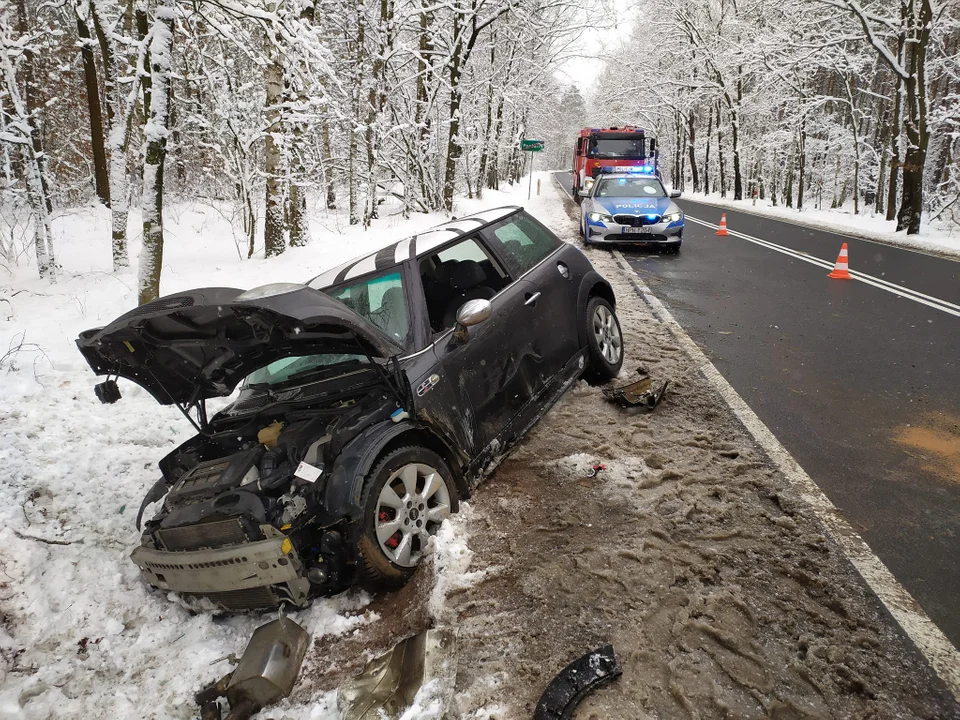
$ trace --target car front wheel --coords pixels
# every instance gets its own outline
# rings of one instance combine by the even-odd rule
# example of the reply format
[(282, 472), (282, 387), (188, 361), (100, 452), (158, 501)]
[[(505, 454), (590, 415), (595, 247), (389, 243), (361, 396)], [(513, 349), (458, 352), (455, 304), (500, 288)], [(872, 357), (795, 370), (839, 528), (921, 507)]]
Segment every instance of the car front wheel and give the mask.
[(623, 340), (621, 328), (614, 309), (606, 299), (596, 296), (591, 298), (587, 304), (585, 316), (588, 357), (588, 367), (585, 375), (588, 380), (595, 382), (606, 382), (616, 377), (623, 363)]
[(393, 450), (381, 458), (367, 477), (362, 494), (363, 520), (356, 542), (358, 582), (369, 590), (397, 588), (407, 582), (425, 553), (429, 538), (437, 533), (443, 520), (459, 510), (459, 499), (451, 470), (438, 454), (423, 447), (409, 446)]

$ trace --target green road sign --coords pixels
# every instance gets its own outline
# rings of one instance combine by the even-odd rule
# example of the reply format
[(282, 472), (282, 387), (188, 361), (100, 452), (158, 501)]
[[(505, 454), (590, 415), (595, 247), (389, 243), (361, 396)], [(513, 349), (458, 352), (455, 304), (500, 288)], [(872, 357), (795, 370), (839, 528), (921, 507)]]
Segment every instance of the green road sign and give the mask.
[(543, 150), (545, 142), (543, 140), (527, 139), (521, 139), (521, 150), (525, 152), (538, 152)]

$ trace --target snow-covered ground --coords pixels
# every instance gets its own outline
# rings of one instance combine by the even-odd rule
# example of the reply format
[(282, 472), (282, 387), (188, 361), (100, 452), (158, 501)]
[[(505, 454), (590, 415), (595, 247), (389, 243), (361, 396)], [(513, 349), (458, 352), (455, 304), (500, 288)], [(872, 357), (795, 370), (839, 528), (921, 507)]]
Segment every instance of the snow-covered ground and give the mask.
[[(617, 290), (631, 369), (642, 361), (672, 383), (667, 403), (650, 416), (630, 416), (604, 402), (595, 389), (580, 383), (537, 427), (516, 454), (439, 535), (436, 555), (405, 589), (379, 599), (351, 591), (293, 615), (314, 637), (292, 697), (263, 714), (273, 720), (341, 720), (335, 687), (361, 669), (368, 658), (433, 623), (457, 626), (456, 672), (451, 686), (425, 685), (403, 718), (529, 718), (535, 698), (554, 672), (593, 644), (615, 638), (627, 675), (587, 702), (591, 717), (830, 717), (936, 716), (949, 702), (853, 569), (696, 373), (691, 361), (632, 291), (603, 250), (588, 253)], [(91, 390), (96, 380), (72, 344), (79, 331), (108, 321), (135, 305), (135, 272), (111, 273), (106, 214), (86, 210), (57, 226), (62, 275), (56, 286), (35, 279), (29, 267), (13, 278), (0, 278), (0, 330), (0, 720), (194, 718), (193, 692), (231, 669), (227, 656), (241, 653), (253, 629), (275, 615), (198, 615), (144, 586), (128, 555), (139, 539), (133, 520), (160, 457), (192, 433), (175, 409), (158, 407), (145, 392), (121, 380), (124, 399), (113, 407), (99, 404)], [(370, 231), (347, 227), (339, 215), (313, 217), (313, 243), (270, 260), (240, 260), (228, 222), (209, 206), (180, 204), (170, 213), (162, 292), (208, 285), (250, 287), (273, 281), (305, 279), (356, 254), (440, 222), (440, 216), (385, 217)], [(459, 204), (456, 215), (495, 205), (522, 204), (571, 242), (576, 228), (544, 172), (542, 196), (526, 203), (526, 185)], [(584, 481), (583, 467), (601, 460), (608, 466), (598, 479)]]
[(930, 222), (924, 215), (920, 234), (907, 236), (905, 232), (895, 232), (896, 221), (886, 221), (882, 216), (861, 208), (860, 214), (853, 214), (852, 201), (838, 210), (807, 208), (800, 212), (780, 205), (774, 207), (769, 199), (757, 200), (755, 205), (751, 199), (737, 201), (720, 197), (719, 193), (683, 193), (691, 201), (708, 203), (720, 207), (769, 216), (820, 229), (834, 231), (889, 244), (960, 258), (960, 228), (938, 221)]
[[(59, 217), (55, 229), (60, 275), (56, 285), (37, 279), (35, 267), (18, 267), (14, 276), (0, 274), (0, 344), (0, 692), (0, 718), (61, 719), (100, 716), (120, 720), (144, 717), (192, 718), (197, 712), (190, 699), (199, 686), (228, 672), (231, 664), (217, 660), (241, 651), (263, 617), (244, 615), (221, 619), (191, 613), (162, 596), (147, 591), (127, 555), (139, 542), (134, 520), (144, 492), (157, 478), (156, 461), (193, 433), (191, 427), (174, 408), (158, 406), (143, 390), (121, 379), (122, 402), (102, 406), (91, 391), (96, 380), (73, 343), (80, 331), (105, 324), (136, 305), (136, 267), (118, 274), (111, 270), (109, 214), (101, 207), (89, 207)], [(240, 259), (233, 228), (218, 209), (202, 203), (174, 203), (167, 215), (162, 294), (213, 285), (247, 288), (276, 281), (303, 281), (350, 258), (444, 221), (443, 215), (417, 215), (405, 221), (389, 201), (371, 230), (348, 226), (342, 213), (316, 212), (311, 220), (312, 243), (272, 259)], [(377, 617), (364, 609), (370, 598), (356, 592), (315, 603), (309, 610), (293, 615), (315, 637), (347, 633)], [(320, 694), (303, 703), (287, 702), (278, 718), (338, 718), (332, 694)], [(517, 202), (506, 193), (489, 192), (483, 201), (463, 201), (455, 214)], [(135, 260), (140, 246), (134, 241), (130, 256)], [(133, 216), (130, 226), (135, 233), (140, 218)]]

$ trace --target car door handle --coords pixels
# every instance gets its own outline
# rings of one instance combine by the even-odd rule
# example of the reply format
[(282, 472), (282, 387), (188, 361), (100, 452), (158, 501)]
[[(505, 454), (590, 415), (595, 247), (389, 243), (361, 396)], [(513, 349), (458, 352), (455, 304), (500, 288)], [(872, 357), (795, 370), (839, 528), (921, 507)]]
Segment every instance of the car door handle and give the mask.
[(535, 305), (535, 304), (541, 295), (539, 291), (532, 294), (528, 294), (524, 297), (526, 298), (524, 304), (526, 306)]

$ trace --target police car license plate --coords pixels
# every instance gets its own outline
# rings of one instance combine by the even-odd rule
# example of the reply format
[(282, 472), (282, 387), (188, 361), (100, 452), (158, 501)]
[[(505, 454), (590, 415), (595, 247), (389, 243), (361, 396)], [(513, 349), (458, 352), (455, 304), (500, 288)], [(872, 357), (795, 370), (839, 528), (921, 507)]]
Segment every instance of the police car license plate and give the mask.
[(649, 226), (643, 226), (641, 227), (625, 227), (621, 229), (624, 234), (643, 234), (650, 233), (653, 229)]

